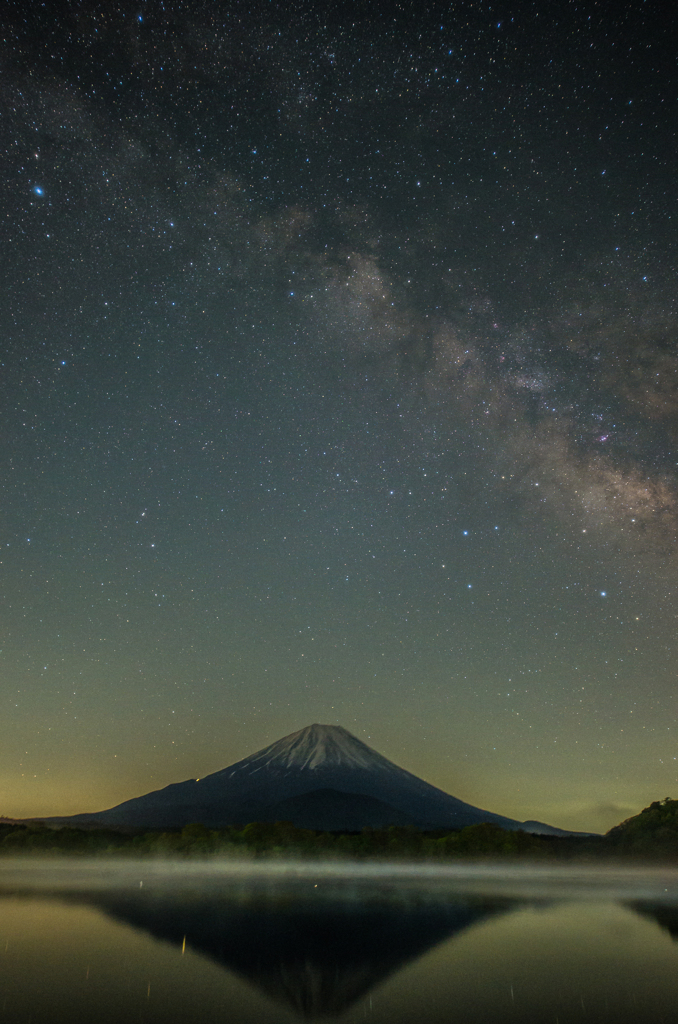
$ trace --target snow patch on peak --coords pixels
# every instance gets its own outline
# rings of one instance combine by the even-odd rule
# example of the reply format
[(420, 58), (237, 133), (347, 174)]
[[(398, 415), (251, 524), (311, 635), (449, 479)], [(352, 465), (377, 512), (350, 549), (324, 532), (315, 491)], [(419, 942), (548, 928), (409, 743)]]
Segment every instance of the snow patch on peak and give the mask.
[(314, 724), (279, 740), (255, 754), (248, 760), (262, 767), (268, 765), (286, 768), (316, 769), (330, 767), (345, 767), (366, 769), (397, 770), (397, 766), (362, 742), (341, 726)]

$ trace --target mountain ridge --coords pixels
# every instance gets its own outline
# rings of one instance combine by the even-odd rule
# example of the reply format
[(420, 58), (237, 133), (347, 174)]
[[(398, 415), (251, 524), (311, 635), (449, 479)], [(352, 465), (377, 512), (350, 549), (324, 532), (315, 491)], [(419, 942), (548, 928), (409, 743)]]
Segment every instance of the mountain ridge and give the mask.
[(297, 826), (327, 831), (359, 831), (366, 826), (379, 827), (408, 824), (422, 830), (455, 829), (488, 821), (506, 829), (539, 832), (564, 832), (538, 822), (525, 823), (470, 805), (423, 780), (387, 759), (341, 726), (313, 723), (210, 775), (170, 785), (99, 812), (47, 819), (52, 823), (125, 828), (180, 828), (194, 821), (215, 828), (256, 821), (288, 820)]

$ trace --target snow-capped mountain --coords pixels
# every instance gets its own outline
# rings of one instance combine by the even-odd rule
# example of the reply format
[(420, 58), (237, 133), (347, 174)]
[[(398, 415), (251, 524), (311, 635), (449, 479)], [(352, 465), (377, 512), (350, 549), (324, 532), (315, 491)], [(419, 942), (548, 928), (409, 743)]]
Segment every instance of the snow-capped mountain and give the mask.
[(340, 726), (313, 724), (276, 742), (230, 766), (205, 777), (174, 784), (97, 813), (77, 815), (59, 820), (76, 824), (139, 828), (179, 828), (196, 821), (213, 828), (256, 821), (288, 820), (301, 827), (335, 831), (357, 831), (367, 826), (412, 825), (422, 829), (455, 828), (489, 821), (507, 829), (543, 830), (539, 822), (525, 824), (475, 807), (453, 797), (394, 764)]
[(324, 769), (330, 766), (363, 769), (402, 770), (340, 726), (314, 724), (275, 742), (240, 762), (216, 774), (227, 774), (239, 770), (249, 771), (251, 766), (261, 767), (266, 766), (288, 769), (296, 768), (315, 769)]

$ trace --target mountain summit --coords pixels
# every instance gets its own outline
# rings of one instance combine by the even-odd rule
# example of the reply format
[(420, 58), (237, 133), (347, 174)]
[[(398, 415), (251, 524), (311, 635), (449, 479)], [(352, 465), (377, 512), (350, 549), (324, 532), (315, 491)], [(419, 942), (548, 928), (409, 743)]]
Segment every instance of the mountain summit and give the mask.
[(246, 758), (208, 776), (171, 785), (98, 813), (77, 815), (50, 821), (104, 827), (151, 828), (179, 828), (196, 821), (213, 828), (256, 821), (289, 820), (297, 826), (326, 831), (358, 831), (365, 827), (381, 828), (391, 825), (408, 825), (423, 829), (459, 828), (487, 821), (510, 830), (524, 829), (533, 832), (561, 832), (538, 822), (524, 823), (474, 807), (448, 794), (394, 764), (340, 726), (313, 724), (273, 743)]
[(233, 766), (234, 770), (242, 770), (251, 765), (283, 768), (324, 769), (330, 767), (356, 768), (361, 769), (400, 770), (391, 762), (340, 726), (313, 724), (277, 741)]

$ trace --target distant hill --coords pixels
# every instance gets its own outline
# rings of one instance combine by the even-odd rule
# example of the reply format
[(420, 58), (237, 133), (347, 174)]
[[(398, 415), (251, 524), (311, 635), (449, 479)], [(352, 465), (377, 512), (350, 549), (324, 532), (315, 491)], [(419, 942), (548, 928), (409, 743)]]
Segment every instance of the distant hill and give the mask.
[(328, 831), (359, 831), (366, 827), (381, 828), (391, 825), (410, 825), (422, 830), (459, 829), (486, 821), (506, 829), (552, 834), (569, 834), (538, 822), (523, 823), (467, 804), (397, 766), (340, 726), (313, 724), (282, 739), (236, 763), (201, 779), (189, 779), (96, 813), (46, 819), (47, 823), (89, 827), (137, 829), (178, 829), (196, 821), (212, 829), (251, 822), (289, 821), (299, 827)]
[(678, 800), (667, 798), (662, 801), (655, 801), (639, 813), (611, 829), (606, 836), (606, 840), (620, 851), (646, 857), (678, 856)]

